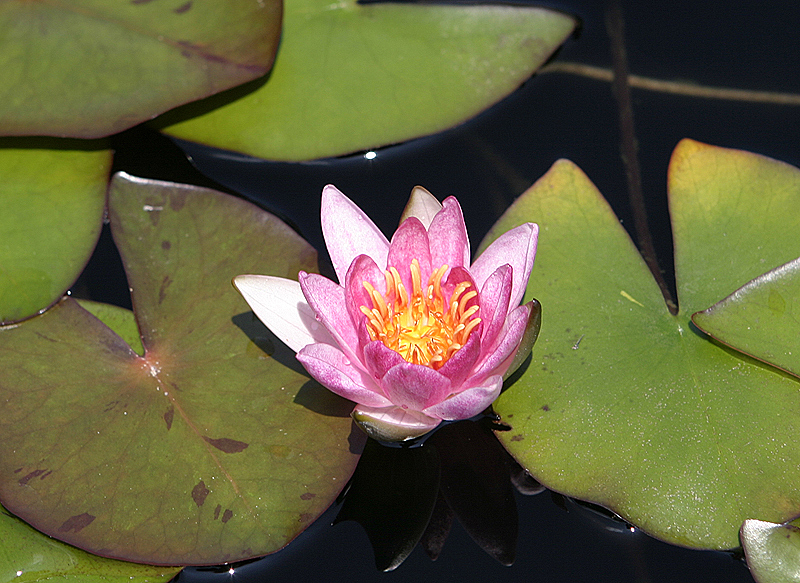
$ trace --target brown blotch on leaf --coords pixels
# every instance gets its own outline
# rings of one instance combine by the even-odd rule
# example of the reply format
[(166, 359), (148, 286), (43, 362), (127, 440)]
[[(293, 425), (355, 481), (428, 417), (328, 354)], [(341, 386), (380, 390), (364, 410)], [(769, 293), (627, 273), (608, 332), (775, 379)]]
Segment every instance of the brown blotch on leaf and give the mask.
[[(170, 198), (170, 206), (173, 211), (180, 211), (185, 204), (187, 195), (185, 192), (177, 191), (172, 191)], [(194, 48), (196, 46), (186, 41), (178, 41), (178, 44), (180, 44)]]
[(170, 408), (164, 413), (163, 417), (166, 424), (166, 427), (168, 431), (170, 430), (173, 422), (174, 414), (174, 406), (170, 406)]
[(511, 441), (521, 441), (525, 438), (520, 434), (518, 434), (511, 437)]
[(171, 246), (171, 245), (170, 241), (166, 240), (163, 240), (161, 244), (161, 248), (166, 251), (170, 250)]
[(317, 495), (314, 493), (307, 492), (302, 494), (301, 493), (300, 498), (303, 500), (310, 500), (312, 499)]
[(214, 513), (214, 520), (218, 519), (221, 509), (221, 505), (218, 504), (215, 508)]
[(193, 489), (191, 494), (192, 498), (197, 506), (200, 507), (203, 505), (206, 498), (210, 491), (206, 486), (202, 480), (200, 480)]
[(66, 533), (71, 531), (76, 533), (83, 529), (94, 521), (95, 516), (87, 513), (82, 513), (82, 514), (73, 516), (68, 519), (58, 528), (58, 532)]
[(227, 523), (232, 517), (233, 513), (230, 509), (226, 509), (222, 516), (222, 519), (221, 519), (223, 523)]
[(192, 1), (191, 0), (177, 8), (172, 11), (177, 14), (181, 14), (191, 9), (192, 5)]
[(227, 438), (214, 439), (207, 437), (202, 437), (205, 441), (217, 449), (226, 453), (237, 453), (242, 451), (250, 445), (247, 443)]
[(312, 514), (308, 513), (300, 513), (298, 521), (304, 523), (311, 521), (314, 517)]
[(159, 291), (158, 303), (161, 304), (165, 298), (167, 289), (173, 280), (167, 275), (163, 279)]
[(549, 405), (546, 404), (541, 407), (541, 411), (542, 410), (546, 412), (551, 410), (550, 409)]
[(26, 485), (29, 481), (44, 474), (49, 470), (46, 469), (38, 469), (30, 472), (19, 480), (18, 481), (18, 485), (22, 486)]

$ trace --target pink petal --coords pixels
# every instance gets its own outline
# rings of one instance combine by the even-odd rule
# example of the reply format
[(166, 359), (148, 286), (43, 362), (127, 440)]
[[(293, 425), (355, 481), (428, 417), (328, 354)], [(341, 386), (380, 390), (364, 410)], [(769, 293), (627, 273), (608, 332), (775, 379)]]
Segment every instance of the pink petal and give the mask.
[(420, 220), (414, 217), (410, 217), (399, 226), (392, 238), (387, 259), (387, 268), (392, 267), (396, 268), (409, 295), (411, 295), (413, 288), (410, 271), (410, 266), (413, 259), (417, 259), (420, 267), (421, 277), (421, 284), (424, 288), (431, 275), (431, 259), (430, 246), (427, 232)]
[(538, 238), (538, 225), (531, 223), (525, 223), (503, 234), (488, 247), (476, 260), (471, 267), (470, 271), (477, 285), (481, 288), (490, 275), (499, 267), (504, 264), (510, 264), (513, 270), (512, 288), (509, 305), (517, 306), (523, 297), (534, 262)]
[(360, 254), (367, 254), (380, 266), (385, 265), (389, 247), (388, 241), (373, 222), (358, 206), (332, 185), (328, 185), (323, 189), (321, 209), (321, 222), (324, 237), (329, 254), (340, 283), (344, 281), (347, 272), (353, 260)]
[(507, 264), (497, 268), (485, 281), (480, 292), (480, 315), (483, 324), (482, 337), (482, 344), (486, 347), (492, 346), (505, 321), (508, 314), (513, 275), (511, 266)]
[(360, 308), (364, 306), (370, 310), (374, 307), (372, 298), (365, 288), (364, 283), (369, 283), (381, 296), (385, 297), (386, 291), (386, 285), (383, 273), (368, 255), (360, 255), (352, 263), (343, 281), (346, 306), (346, 310), (355, 328), (359, 328), (366, 317)]
[(350, 318), (346, 308), (344, 288), (325, 277), (317, 274), (309, 274), (301, 271), (299, 275), (301, 289), (306, 299), (318, 318), (350, 359), (358, 359), (359, 345), (355, 328)]
[(510, 364), (524, 334), (526, 330), (529, 317), (533, 305), (529, 302), (516, 308), (509, 314), (502, 331), (500, 333), (494, 346), (490, 347), (484, 347), (484, 357), (475, 371), (473, 377), (478, 379), (493, 375), (502, 375)]
[(451, 380), (451, 387), (458, 387), (463, 383), (473, 368), (480, 355), (481, 349), (481, 341), (479, 333), (475, 329), (463, 347), (453, 354), (449, 360), (437, 371)]
[(429, 192), (424, 188), (420, 186), (416, 186), (412, 191), (408, 202), (401, 216), (400, 223), (413, 216), (419, 219), (427, 230), (433, 219), (438, 212), (442, 210), (442, 204)]
[(448, 378), (429, 367), (407, 363), (402, 363), (389, 370), (383, 378), (381, 384), (385, 394), (395, 405), (413, 410), (419, 411), (444, 399), (450, 392), (451, 384)]
[(470, 246), (465, 223), (460, 205), (454, 197), (448, 197), (443, 203), (443, 208), (434, 218), (428, 230), (433, 268), (437, 269), (442, 265), (447, 265), (452, 268), (470, 265)]
[(329, 332), (317, 321), (313, 309), (309, 306), (298, 282), (279, 277), (260, 275), (239, 275), (233, 279), (233, 284), (242, 295), (255, 314), (275, 335), (295, 352), (307, 345), (319, 342), (334, 343), (335, 341)]
[(381, 380), (388, 371), (395, 366), (406, 362), (400, 354), (384, 345), (382, 341), (377, 340), (370, 342), (364, 346), (363, 353), (363, 363), (365, 367), (377, 380)]
[(399, 442), (423, 435), (438, 426), (441, 420), (437, 418), (433, 418), (417, 411), (413, 411), (394, 406), (382, 408), (375, 408), (357, 405), (352, 414), (353, 418), (369, 436), (382, 441)]
[(312, 344), (305, 347), (297, 354), (297, 358), (315, 380), (333, 392), (349, 400), (372, 407), (383, 407), (390, 406), (391, 402), (383, 396), (377, 384), (370, 378), (368, 374), (353, 366), (345, 354), (333, 346), (325, 344)]
[(441, 402), (423, 410), (424, 414), (446, 420), (455, 420), (468, 419), (478, 414), (492, 404), (499, 394), (502, 388), (503, 382), (501, 375), (494, 375), (484, 380), (480, 385), (472, 387)]

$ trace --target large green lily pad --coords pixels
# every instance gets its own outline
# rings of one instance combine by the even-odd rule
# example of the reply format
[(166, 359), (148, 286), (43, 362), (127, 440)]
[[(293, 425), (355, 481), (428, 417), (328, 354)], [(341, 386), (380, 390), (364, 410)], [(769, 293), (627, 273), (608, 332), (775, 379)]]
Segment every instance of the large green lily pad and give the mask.
[(108, 179), (112, 158), (110, 150), (64, 150), (8, 147), (0, 149), (0, 196), (3, 202), (3, 219), (0, 223), (0, 323), (19, 320), (34, 314), (55, 302), (76, 279), (89, 259), (100, 233)]
[(0, 497), (7, 508), (43, 532), (100, 555), (157, 564), (216, 564), (266, 554), (287, 544), (330, 504), (355, 468), (361, 437), (348, 416), (351, 405), (300, 374), (293, 355), (261, 325), (229, 282), (234, 275), (250, 272), (295, 277), (298, 270), (315, 268), (315, 251), (283, 223), (249, 203), (214, 191), (123, 176), (115, 177), (108, 200), (112, 232), (125, 264), (144, 355), (140, 357), (122, 338), (69, 298), (20, 325), (0, 329), (0, 403)]
[(0, 506), (0, 583), (31, 583), (56, 580), (66, 583), (167, 583), (181, 569), (177, 568), (147, 566), (101, 558), (54, 540), (38, 532), (18, 519), (5, 513)]
[(759, 583), (800, 583), (800, 521), (795, 521), (791, 523), (779, 524), (758, 520), (751, 519), (744, 522), (741, 528), (740, 534), (742, 545), (748, 565), (755, 580)]
[(528, 78), (572, 32), (576, 21), (563, 13), (529, 6), (492, 4), (448, 5), (390, 3), (360, 3), (355, 0), (287, 0), (282, 43), (269, 79), (244, 97), (206, 113), (221, 100), (194, 104), (155, 122), (173, 136), (267, 159), (297, 161), (338, 155), (394, 143), (440, 131), (464, 121), (506, 96)]
[(800, 259), (796, 259), (754, 279), (726, 298), (708, 309), (693, 315), (692, 320), (702, 330), (728, 345), (800, 377)]
[(280, 36), (281, 0), (164, 0), (157, 2), (142, 0), (111, 2), (100, 0), (73, 0), (69, 2), (32, 2), (28, 0), (7, 0), (0, 3), (0, 70), (4, 71), (0, 89), (0, 132), (4, 135), (34, 135), (98, 137), (116, 133), (182, 104), (207, 96), (264, 75), (271, 66)]
[(506, 447), (541, 483), (560, 492), (609, 507), (655, 537), (688, 547), (724, 549), (738, 547), (738, 528), (748, 516), (780, 522), (800, 512), (800, 484), (797, 479), (800, 456), (800, 385), (795, 378), (719, 345), (692, 326), (689, 315), (711, 305), (761, 273), (800, 255), (800, 172), (790, 166), (748, 153), (717, 148), (685, 140), (675, 149), (669, 171), (669, 194), (675, 241), (680, 313), (671, 316), (647, 267), (601, 195), (581, 171), (570, 162), (560, 161), (506, 212), (483, 244), (521, 221), (540, 223), (539, 249), (525, 299), (535, 296), (542, 302), (542, 326), (529, 369), (497, 399), (495, 407), (513, 430), (497, 434)]

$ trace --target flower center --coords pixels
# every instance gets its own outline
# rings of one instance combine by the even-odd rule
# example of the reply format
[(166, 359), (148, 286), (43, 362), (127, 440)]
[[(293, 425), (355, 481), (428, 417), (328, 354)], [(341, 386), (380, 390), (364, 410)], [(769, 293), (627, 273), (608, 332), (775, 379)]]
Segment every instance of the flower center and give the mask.
[(361, 311), (367, 316), (367, 328), (372, 340), (380, 340), (387, 347), (397, 352), (408, 362), (438, 369), (458, 350), (463, 347), (473, 329), (480, 323), (481, 319), (475, 316), (479, 309), (477, 305), (467, 306), (468, 302), (478, 294), (469, 282), (458, 283), (447, 302), (441, 287), (441, 281), (448, 269), (448, 265), (443, 265), (432, 274), (425, 289), (422, 288), (419, 262), (415, 259), (411, 261), (410, 270), (413, 289), (408, 293), (396, 268), (392, 267), (384, 272), (387, 292), (384, 297), (367, 281), (362, 284), (372, 299), (372, 307), (360, 306)]

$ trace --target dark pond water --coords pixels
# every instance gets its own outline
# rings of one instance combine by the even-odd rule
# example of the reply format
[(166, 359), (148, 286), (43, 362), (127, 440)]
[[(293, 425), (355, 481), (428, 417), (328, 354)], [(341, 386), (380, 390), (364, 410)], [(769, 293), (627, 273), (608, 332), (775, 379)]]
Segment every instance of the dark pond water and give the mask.
[[(184, 144), (200, 172), (192, 168), (174, 144), (144, 129), (134, 129), (116, 138), (117, 168), (142, 176), (208, 185), (213, 181), (260, 204), (287, 219), (312, 243), (322, 250), (318, 213), (321, 186), (332, 182), (362, 206), (386, 233), (393, 230), (411, 187), (419, 183), (441, 198), (452, 193), (459, 196), (474, 245), (510, 203), (561, 157), (577, 162), (605, 195), (626, 227), (633, 225), (621, 155), (617, 107), (608, 82), (551, 72), (536, 76), (510, 97), (469, 123), (439, 135), (377, 151), (370, 161), (362, 155), (304, 164), (266, 163)], [(745, 565), (728, 554), (692, 551), (667, 545), (573, 504), (561, 508), (547, 492), (533, 496), (517, 496), (520, 523), (516, 564), (505, 568), (482, 551), (456, 523), (437, 562), (433, 562), (418, 548), (394, 573), (377, 573), (369, 542), (360, 527), (351, 521), (330, 527), (337, 509), (332, 509), (285, 550), (255, 563), (235, 567), (234, 581), (514, 581), (583, 582), (753, 581)], [(794, 36), (800, 27), (800, 9), (790, 3), (710, 2), (623, 2), (630, 72), (665, 80), (683, 80), (705, 85), (800, 93), (800, 50)], [(705, 99), (634, 90), (632, 94), (644, 193), (657, 253), (668, 280), (672, 280), (672, 252), (666, 201), (666, 173), (670, 152), (681, 138), (687, 137), (717, 145), (751, 150), (800, 166), (800, 108)], [(574, 0), (547, 4), (582, 18), (581, 34), (567, 42), (555, 59), (606, 67), (612, 64), (601, 3)], [(117, 288), (108, 285), (107, 275), (114, 265), (113, 248), (105, 236), (91, 265), (77, 287), (98, 299), (124, 305), (128, 300), (123, 275)], [(229, 581), (232, 575), (190, 570), (180, 575), (180, 581)]]

